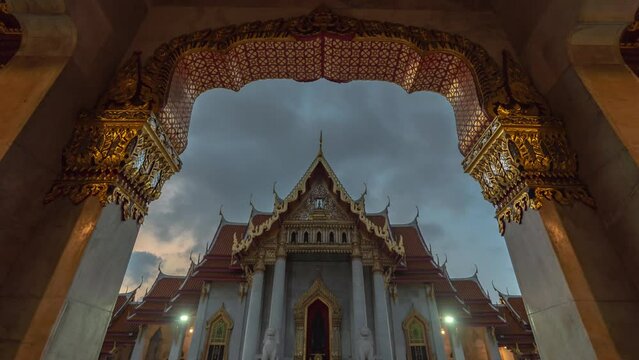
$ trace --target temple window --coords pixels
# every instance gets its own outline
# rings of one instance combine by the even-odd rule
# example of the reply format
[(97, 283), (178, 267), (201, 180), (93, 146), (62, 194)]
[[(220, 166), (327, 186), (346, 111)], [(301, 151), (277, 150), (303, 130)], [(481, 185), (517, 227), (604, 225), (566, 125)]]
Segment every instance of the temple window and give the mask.
[(308, 232), (304, 232), (304, 236), (303, 239), (304, 243), (308, 243), (309, 241), (309, 236)]
[(290, 236), (290, 242), (292, 243), (296, 243), (297, 239), (297, 235), (295, 231), (293, 231)]
[(403, 323), (404, 334), (407, 344), (407, 360), (426, 360), (430, 359), (429, 348), (427, 338), (428, 331), (426, 322), (414, 309), (407, 319)]
[(315, 210), (316, 209), (324, 209), (326, 203), (325, 198), (319, 197), (320, 198), (315, 198), (313, 202)]
[(205, 360), (228, 360), (228, 347), (232, 326), (232, 322), (223, 306), (219, 311), (212, 316), (207, 325), (208, 330), (208, 334), (206, 346), (206, 353)]
[(346, 232), (342, 232), (341, 241), (343, 243), (347, 243), (347, 236)]
[(317, 243), (321, 243), (322, 241), (322, 236), (321, 232), (318, 231), (316, 235), (316, 241)]
[(331, 231), (329, 234), (329, 243), (334, 243), (335, 241), (335, 237), (333, 232)]

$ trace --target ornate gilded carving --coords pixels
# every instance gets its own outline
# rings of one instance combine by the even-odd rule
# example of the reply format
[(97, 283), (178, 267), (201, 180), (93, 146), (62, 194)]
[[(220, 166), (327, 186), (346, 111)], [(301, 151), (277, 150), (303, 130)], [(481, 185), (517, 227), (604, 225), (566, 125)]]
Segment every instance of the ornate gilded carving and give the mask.
[(78, 203), (90, 196), (97, 196), (102, 204), (115, 203), (122, 205), (123, 219), (134, 219), (141, 223), (147, 212), (149, 202), (159, 197), (162, 187), (166, 180), (181, 168), (181, 162), (152, 113), (144, 110), (106, 110), (96, 115), (82, 114), (76, 126), (71, 140), (67, 145), (63, 154), (63, 172), (45, 198), (45, 203), (61, 196), (68, 196), (74, 203)]
[[(197, 92), (189, 92), (187, 81), (176, 76), (176, 70), (185, 57), (202, 52), (213, 52), (223, 57), (249, 43), (264, 43), (305, 42), (310, 44), (319, 37), (332, 41), (346, 41), (382, 44), (397, 44), (410, 49), (415, 56), (424, 58), (427, 63), (442, 62), (439, 58), (430, 61), (429, 55), (445, 53), (458, 61), (463, 69), (449, 76), (459, 76), (464, 72), (463, 84), (457, 83), (454, 87), (459, 89), (462, 84), (464, 94), (459, 95), (461, 104), (459, 113), (460, 137), (468, 138), (460, 142), (460, 149), (464, 154), (496, 113), (496, 104), (504, 95), (503, 74), (498, 65), (482, 47), (459, 35), (428, 29), (385, 22), (362, 20), (336, 14), (324, 6), (307, 15), (298, 17), (255, 22), (199, 31), (179, 36), (160, 46), (138, 71), (132, 63), (122, 68), (121, 73), (106, 94), (102, 102), (108, 107), (132, 98), (138, 100), (137, 106), (143, 104), (145, 109), (151, 110), (160, 117), (176, 150), (180, 152), (185, 149), (190, 111), (175, 110), (181, 106), (169, 103), (172, 85), (176, 93), (186, 96), (186, 102), (192, 102), (199, 93), (211, 87), (225, 87), (237, 89), (248, 81), (257, 79), (248, 66), (244, 68), (240, 61), (225, 61), (225, 63), (237, 63), (232, 70), (237, 81), (230, 84), (203, 83), (199, 79)], [(401, 83), (408, 91), (427, 90), (449, 93), (455, 91), (440, 78), (424, 88)], [(296, 67), (309, 67), (308, 62), (314, 55), (306, 55)], [(409, 62), (418, 68), (405, 69), (411, 73), (422, 68), (416, 61)], [(330, 74), (322, 73), (309, 80), (321, 77), (332, 78)], [(394, 56), (388, 66), (397, 67), (397, 60)], [(331, 55), (339, 58), (339, 48), (334, 48)], [(450, 63), (442, 63), (435, 68), (447, 69)], [(358, 75), (343, 81), (355, 80), (365, 75)], [(343, 66), (347, 65), (349, 58), (344, 55)], [(167, 109), (167, 118), (160, 116)], [(136, 72), (138, 81), (132, 81)], [(292, 74), (282, 75), (294, 79)], [(328, 45), (322, 41), (324, 50)], [(219, 68), (222, 73), (228, 70)], [(394, 81), (385, 78), (379, 80)], [(322, 65), (322, 69), (330, 67)]]
[(295, 327), (295, 350), (294, 359), (299, 360), (307, 359), (309, 354), (305, 354), (307, 317), (307, 307), (317, 300), (321, 301), (329, 308), (330, 350), (330, 360), (337, 360), (341, 359), (341, 355), (340, 334), (342, 317), (341, 308), (337, 299), (330, 291), (321, 278), (317, 278), (306, 292), (302, 295), (295, 305), (294, 309)]
[(490, 109), (489, 113), (495, 115), (508, 115), (513, 114), (532, 116), (544, 116), (549, 114), (548, 106), (542, 95), (538, 92), (529, 76), (518, 62), (514, 59), (510, 53), (504, 50), (502, 58), (502, 77), (495, 80), (502, 82), (494, 85), (495, 90), (486, 104), (487, 110)]
[(523, 212), (529, 209), (538, 209), (541, 205), (540, 199), (554, 200), (566, 205), (574, 200), (579, 200), (594, 207), (593, 202), (577, 178), (577, 165), (576, 156), (569, 147), (563, 126), (558, 120), (550, 117), (524, 115), (517, 111), (519, 107), (511, 106), (511, 111), (502, 111), (485, 132), (463, 162), (464, 170), (479, 182), (484, 197), (496, 207), (500, 233), (504, 233), (506, 223), (512, 221), (521, 222)]
[(326, 170), (332, 181), (333, 185), (331, 190), (332, 194), (348, 205), (351, 212), (356, 215), (359, 221), (363, 224), (367, 231), (382, 240), (388, 251), (395, 254), (399, 257), (403, 257), (405, 253), (402, 236), (398, 239), (394, 239), (387, 224), (381, 227), (372, 222), (367, 216), (362, 202), (356, 202), (350, 197), (329, 165), (320, 153), (315, 159), (307, 171), (289, 195), (284, 199), (276, 199), (272, 216), (265, 221), (256, 225), (250, 222), (243, 238), (239, 239), (235, 233), (233, 239), (232, 251), (234, 256), (247, 251), (251, 246), (255, 238), (269, 231), (273, 225), (280, 221), (281, 216), (289, 210), (289, 205), (298, 199), (308, 191), (307, 186), (308, 180), (316, 167), (321, 164)]

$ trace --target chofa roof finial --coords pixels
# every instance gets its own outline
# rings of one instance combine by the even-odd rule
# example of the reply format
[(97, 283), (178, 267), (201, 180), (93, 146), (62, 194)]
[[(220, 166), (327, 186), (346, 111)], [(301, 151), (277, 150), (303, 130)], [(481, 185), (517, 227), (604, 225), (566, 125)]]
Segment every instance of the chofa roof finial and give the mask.
[(319, 145), (318, 157), (319, 156), (323, 156), (323, 132), (324, 131), (320, 130)]

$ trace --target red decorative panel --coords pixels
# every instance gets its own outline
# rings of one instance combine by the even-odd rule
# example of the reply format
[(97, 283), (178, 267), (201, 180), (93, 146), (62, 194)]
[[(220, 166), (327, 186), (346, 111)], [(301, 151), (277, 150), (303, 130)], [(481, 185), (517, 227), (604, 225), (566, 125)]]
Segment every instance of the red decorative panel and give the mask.
[(347, 82), (355, 80), (376, 80), (392, 82), (402, 86), (407, 92), (422, 91), (432, 91), (440, 93), (447, 97), (455, 111), (460, 152), (467, 154), (473, 143), (487, 126), (488, 120), (479, 104), (472, 71), (458, 55), (442, 52), (427, 52), (422, 54), (410, 45), (399, 42), (376, 40), (352, 40), (336, 37), (323, 36), (302, 40), (258, 40), (241, 43), (224, 52), (209, 50), (191, 53), (181, 58), (174, 72), (167, 104), (160, 114), (160, 122), (180, 153), (186, 146), (192, 104), (197, 96), (208, 89), (225, 88), (237, 91), (250, 82), (262, 79), (290, 79), (307, 82), (323, 78), (337, 82)]

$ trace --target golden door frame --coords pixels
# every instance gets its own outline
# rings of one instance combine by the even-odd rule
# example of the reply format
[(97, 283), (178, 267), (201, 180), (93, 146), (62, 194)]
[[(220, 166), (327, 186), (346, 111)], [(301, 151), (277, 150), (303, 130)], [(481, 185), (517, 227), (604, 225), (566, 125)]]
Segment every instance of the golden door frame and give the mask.
[(301, 360), (306, 359), (307, 310), (309, 306), (317, 300), (321, 301), (328, 307), (329, 313), (329, 325), (330, 337), (329, 341), (330, 347), (330, 360), (341, 360), (341, 347), (340, 343), (342, 314), (338, 300), (325, 285), (322, 279), (318, 278), (313, 283), (309, 289), (303, 294), (295, 305), (294, 309), (295, 321), (295, 351), (294, 360)]
[(433, 349), (433, 345), (431, 342), (431, 336), (435, 334), (435, 330), (430, 328), (430, 322), (425, 319), (422, 315), (413, 308), (411, 310), (402, 323), (402, 327), (406, 346), (406, 359), (412, 360), (411, 351), (410, 335), (409, 333), (410, 329), (409, 326), (412, 321), (417, 321), (423, 325), (424, 331), (424, 344), (428, 353), (429, 359), (436, 359)]

